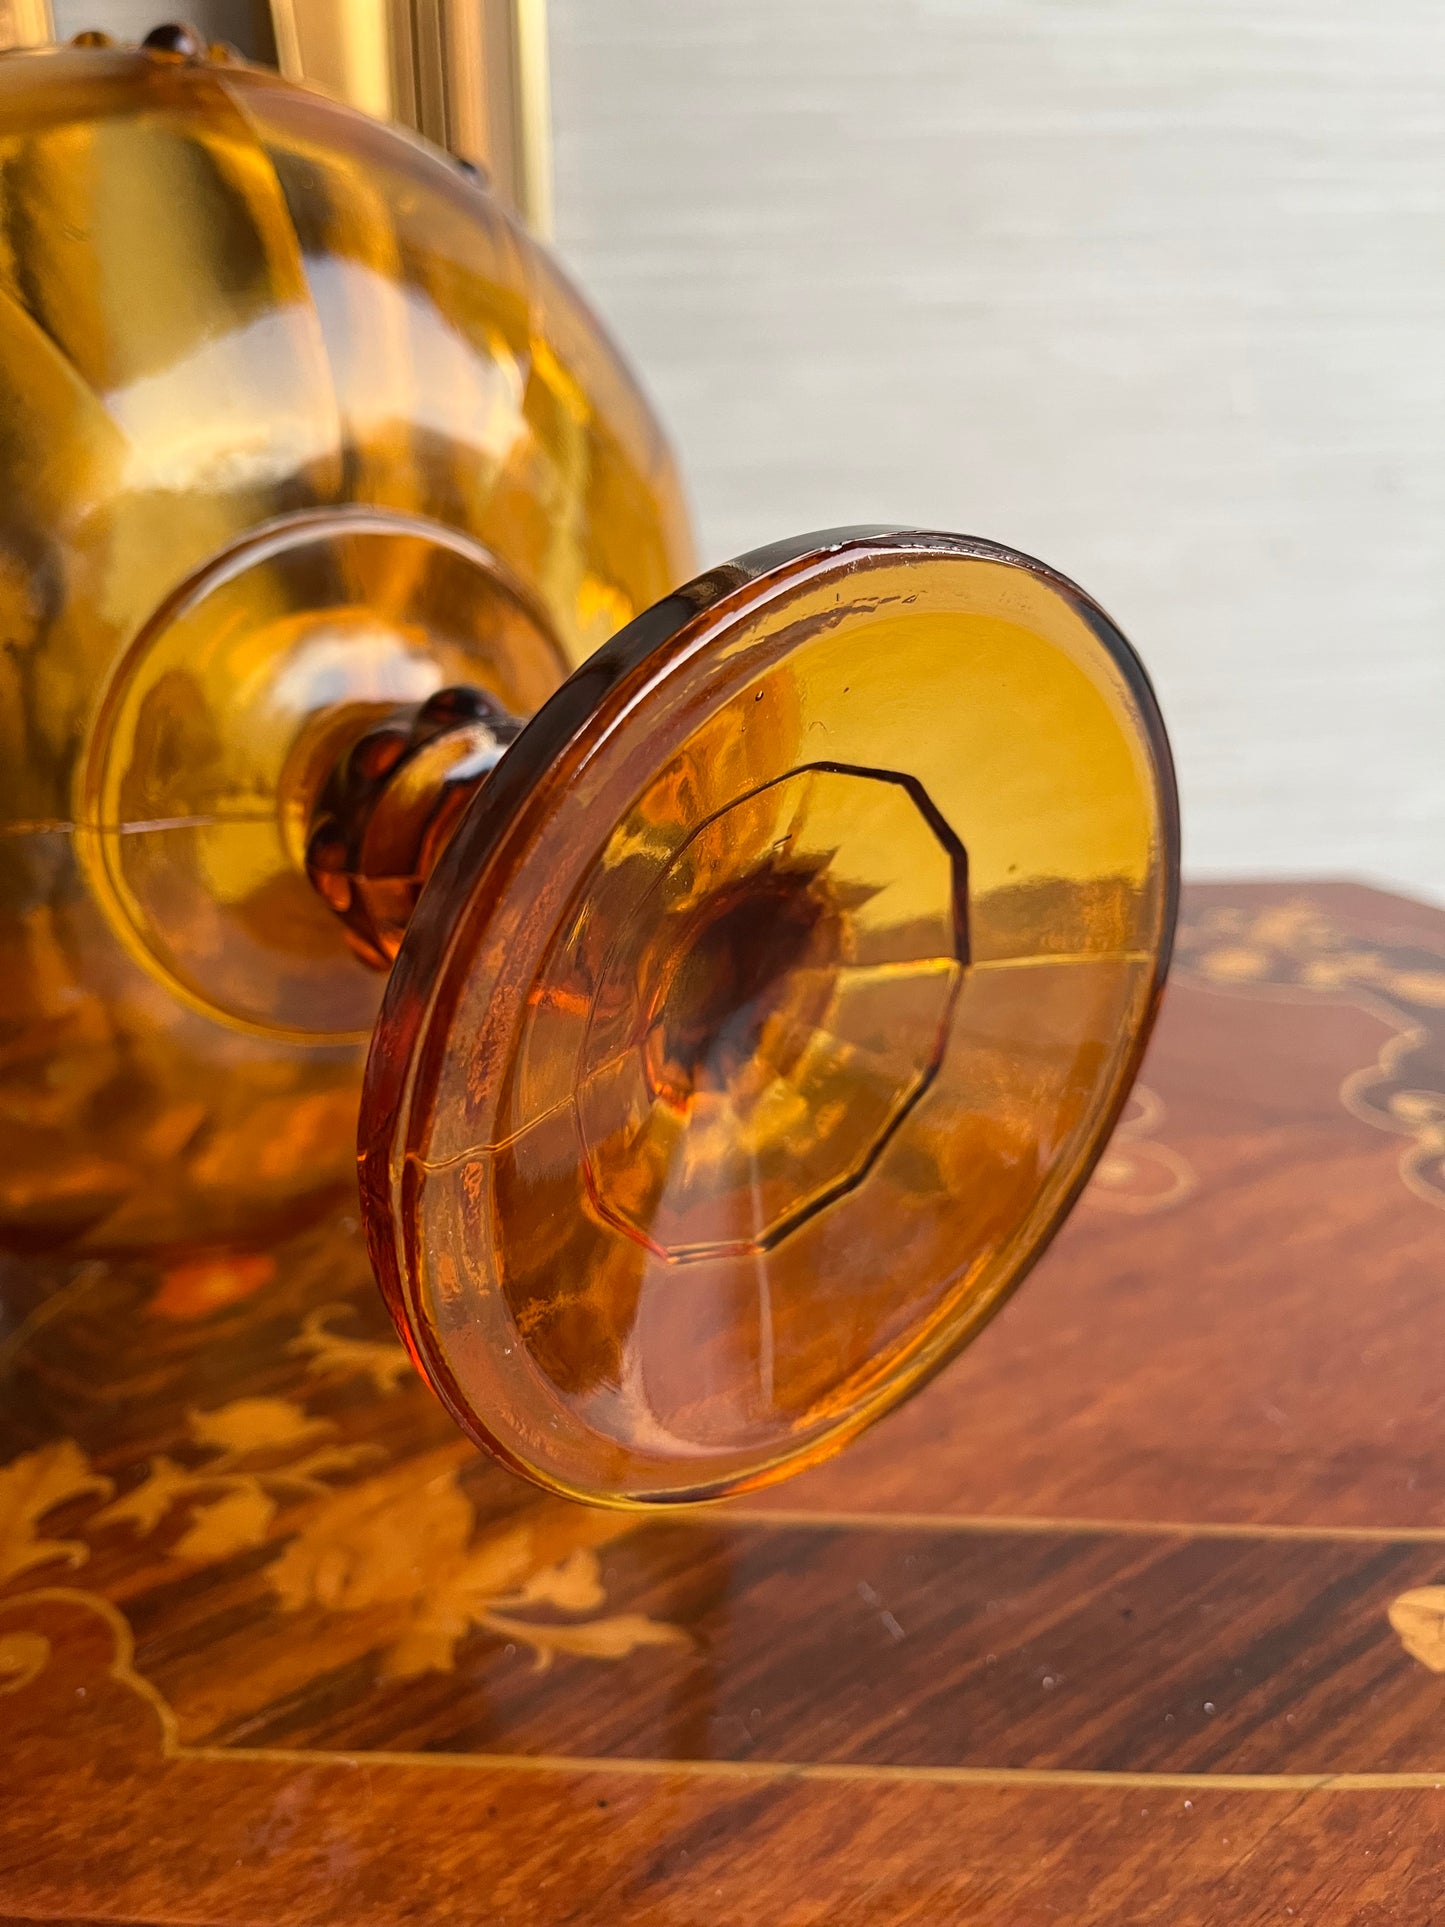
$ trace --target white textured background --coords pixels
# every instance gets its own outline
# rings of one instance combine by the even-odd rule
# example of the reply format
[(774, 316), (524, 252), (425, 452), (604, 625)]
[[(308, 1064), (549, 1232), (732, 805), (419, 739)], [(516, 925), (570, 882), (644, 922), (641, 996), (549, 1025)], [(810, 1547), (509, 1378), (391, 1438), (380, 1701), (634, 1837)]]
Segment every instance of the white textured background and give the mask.
[(854, 520), (903, 520), (991, 535), (1048, 557), (1102, 599), (1147, 658), (1179, 755), (1191, 873), (1357, 874), (1445, 898), (1445, 9), (1438, 0), (695, 0), (551, 0), (559, 246), (651, 386), (683, 455), (708, 560), (779, 535)]

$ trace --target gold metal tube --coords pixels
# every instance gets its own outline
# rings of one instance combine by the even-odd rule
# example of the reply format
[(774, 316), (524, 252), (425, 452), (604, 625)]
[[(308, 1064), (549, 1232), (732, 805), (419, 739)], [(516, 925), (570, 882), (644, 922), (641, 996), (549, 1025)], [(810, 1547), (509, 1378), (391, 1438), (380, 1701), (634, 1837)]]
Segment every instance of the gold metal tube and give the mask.
[(286, 76), (324, 88), (374, 116), (400, 121), (489, 172), (495, 190), (541, 235), (551, 231), (551, 148), (545, 0), (270, 0), (279, 64)]
[(44, 45), (54, 39), (55, 31), (50, 0), (0, 0), (0, 51), (12, 49)]

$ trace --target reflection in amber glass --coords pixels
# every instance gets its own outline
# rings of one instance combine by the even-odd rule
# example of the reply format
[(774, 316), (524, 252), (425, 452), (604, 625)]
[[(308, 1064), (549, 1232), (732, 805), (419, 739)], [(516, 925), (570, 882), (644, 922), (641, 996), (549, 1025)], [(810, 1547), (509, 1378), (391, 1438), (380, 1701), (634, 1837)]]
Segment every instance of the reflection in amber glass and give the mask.
[(702, 583), (620, 637), (599, 660), (592, 707), (544, 712), (502, 765), (511, 790), (464, 821), (420, 904), (382, 1014), (363, 1119), (364, 1188), (377, 1267), (424, 1366), (464, 1424), (534, 1476), (573, 1493), (645, 1502), (737, 1490), (825, 1454), (916, 1386), (977, 1328), (1021, 1276), (1079, 1189), (1126, 1093), (1155, 1001), (1173, 913), (1173, 785), (1152, 699), (1130, 652), (1096, 609), (1036, 565), (959, 539), (900, 536), (768, 554)]

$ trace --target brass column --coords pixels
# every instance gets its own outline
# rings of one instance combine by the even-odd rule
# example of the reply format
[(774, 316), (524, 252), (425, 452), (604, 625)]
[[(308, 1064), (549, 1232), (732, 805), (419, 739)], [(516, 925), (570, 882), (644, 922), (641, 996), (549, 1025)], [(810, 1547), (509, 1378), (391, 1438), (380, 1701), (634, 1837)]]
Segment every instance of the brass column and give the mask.
[(497, 192), (519, 211), (536, 233), (551, 233), (550, 124), (545, 0), (270, 0), (279, 66), (286, 76), (320, 86), (379, 118), (398, 120), (487, 171)]
[[(486, 171), (496, 192), (544, 238), (552, 232), (552, 194), (546, 0), (268, 0), (275, 59), (284, 75), (332, 93), (380, 119), (401, 122)], [(244, 56), (266, 62), (273, 56), (260, 6), (247, 10), (215, 0), (127, 0), (123, 10), (103, 0), (0, 0), (0, 49), (39, 46), (85, 27), (105, 26), (124, 38), (176, 17), (191, 20), (205, 38), (236, 39)]]

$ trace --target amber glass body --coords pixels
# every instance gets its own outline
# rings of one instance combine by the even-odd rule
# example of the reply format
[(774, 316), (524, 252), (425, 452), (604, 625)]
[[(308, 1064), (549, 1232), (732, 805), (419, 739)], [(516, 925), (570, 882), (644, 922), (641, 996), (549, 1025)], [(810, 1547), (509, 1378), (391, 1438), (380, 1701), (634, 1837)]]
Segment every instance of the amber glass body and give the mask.
[(1083, 1186), (1131, 1086), (1168, 964), (1179, 850), (1172, 767), (1153, 692), (1126, 641), (1085, 593), (1030, 557), (960, 536), (867, 528), (799, 538), (694, 578), (678, 484), (656, 423), (599, 329), (549, 261), (445, 155), (274, 78), (180, 48), (87, 48), (0, 63), (0, 1243), (77, 1252), (251, 1243), (358, 1193), (375, 1272), (417, 1365), (469, 1435), (541, 1485), (581, 1499), (647, 1506), (739, 1492), (824, 1457), (927, 1380), (1016, 1288)]
[(421, 143), (257, 71), (137, 50), (77, 49), (0, 58), (0, 1243), (81, 1250), (220, 1244), (270, 1235), (354, 1189), (355, 1124), (364, 1051), (384, 981), (355, 954), (304, 870), (306, 815), (327, 760), (378, 713), (463, 682), (525, 716), (604, 639), (690, 571), (690, 536), (673, 466), (652, 412), (558, 268), (465, 173)]

